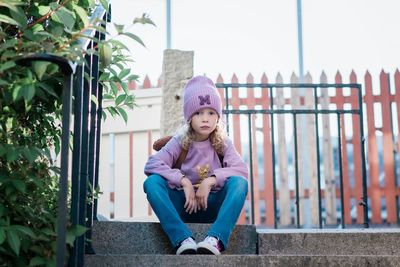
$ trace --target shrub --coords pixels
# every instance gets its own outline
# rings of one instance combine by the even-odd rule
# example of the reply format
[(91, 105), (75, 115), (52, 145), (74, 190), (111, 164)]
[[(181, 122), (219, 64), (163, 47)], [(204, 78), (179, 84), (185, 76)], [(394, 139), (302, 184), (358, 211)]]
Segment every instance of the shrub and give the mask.
[[(94, 38), (85, 36), (85, 30), (94, 28), (108, 35), (103, 24), (96, 25), (98, 21), (89, 21), (88, 17), (95, 8), (95, 0), (29, 0), (25, 1), (15, 0), (0, 0), (0, 266), (20, 266), (55, 265), (56, 220), (59, 168), (55, 167), (54, 154), (58, 155), (60, 148), (61, 94), (63, 78), (61, 72), (56, 65), (46, 62), (34, 62), (31, 67), (21, 67), (16, 64), (16, 59), (22, 55), (33, 53), (45, 53), (58, 55), (79, 63), (83, 63), (85, 54), (92, 53), (100, 56), (102, 64), (100, 81), (104, 86), (104, 99), (114, 99), (114, 105), (106, 109), (113, 116), (121, 115), (127, 121), (123, 106), (134, 107), (134, 98), (127, 89), (127, 83), (138, 78), (126, 67), (131, 58), (126, 53), (128, 48), (112, 36), (103, 41), (98, 40), (98, 46), (91, 49), (82, 48), (77, 41), (81, 38)], [(114, 24), (118, 35), (125, 35), (142, 44), (141, 38), (124, 30), (124, 26)], [(69, 228), (67, 242), (72, 245), (74, 237), (84, 233), (83, 229)], [(141, 18), (135, 19), (133, 23), (152, 24), (154, 23), (144, 14)], [(101, 0), (102, 5), (108, 9), (107, 0)], [(117, 87), (118, 82), (124, 90), (120, 92)]]

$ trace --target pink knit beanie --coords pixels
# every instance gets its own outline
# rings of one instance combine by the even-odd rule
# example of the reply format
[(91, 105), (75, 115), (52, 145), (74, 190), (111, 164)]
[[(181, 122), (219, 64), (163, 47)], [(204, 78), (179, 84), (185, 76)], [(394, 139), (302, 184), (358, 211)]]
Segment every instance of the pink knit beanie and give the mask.
[(184, 103), (184, 119), (188, 122), (194, 113), (203, 108), (211, 108), (215, 110), (220, 118), (222, 113), (222, 105), (219, 93), (214, 83), (208, 78), (204, 76), (196, 76), (189, 80), (184, 89), (184, 95), (183, 99)]

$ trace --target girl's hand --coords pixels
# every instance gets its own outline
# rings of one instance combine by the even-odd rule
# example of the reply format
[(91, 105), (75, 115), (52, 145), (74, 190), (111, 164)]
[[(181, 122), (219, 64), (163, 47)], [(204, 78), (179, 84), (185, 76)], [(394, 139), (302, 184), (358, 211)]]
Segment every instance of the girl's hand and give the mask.
[(198, 206), (194, 190), (193, 186), (191, 182), (188, 178), (184, 177), (181, 180), (181, 184), (183, 188), (186, 200), (185, 204), (184, 205), (185, 211), (189, 213), (190, 214), (192, 214), (192, 212), (196, 213), (198, 209)]
[(217, 183), (216, 178), (214, 175), (203, 180), (200, 185), (196, 193), (196, 197), (199, 209), (203, 209), (205, 211), (207, 208), (208, 197), (212, 187)]

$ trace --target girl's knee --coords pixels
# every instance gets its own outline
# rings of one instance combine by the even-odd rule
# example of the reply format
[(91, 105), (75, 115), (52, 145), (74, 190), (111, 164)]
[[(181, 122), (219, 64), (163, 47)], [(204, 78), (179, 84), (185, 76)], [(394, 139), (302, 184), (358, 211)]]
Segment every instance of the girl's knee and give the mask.
[(242, 192), (246, 194), (247, 194), (248, 188), (248, 181), (244, 177), (238, 176), (230, 176), (228, 180), (229, 187), (232, 187), (237, 192)]
[(157, 174), (153, 174), (146, 178), (143, 185), (144, 192), (147, 193), (149, 190), (157, 188), (157, 187), (165, 185), (165, 179), (159, 175)]

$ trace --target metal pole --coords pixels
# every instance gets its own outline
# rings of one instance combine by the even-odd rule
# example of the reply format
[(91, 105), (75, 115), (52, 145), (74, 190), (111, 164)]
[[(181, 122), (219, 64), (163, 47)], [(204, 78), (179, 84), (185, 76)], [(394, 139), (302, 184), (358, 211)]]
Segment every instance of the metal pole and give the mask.
[(67, 209), (68, 179), (69, 174), (68, 167), (69, 155), (70, 123), (71, 106), (72, 92), (72, 83), (73, 75), (72, 73), (66, 76), (63, 90), (62, 101), (63, 104), (62, 109), (62, 127), (61, 170), (61, 174), (59, 184), (58, 210), (57, 219), (57, 247), (56, 266), (60, 267), (64, 266), (65, 262), (66, 242), (66, 237), (65, 233), (66, 231), (67, 215), (66, 217)]
[(253, 174), (254, 176), (253, 167), (253, 157), (252, 152), (253, 154), (252, 145), (252, 131), (251, 133), (252, 126), (252, 122), (251, 113), (249, 113), (248, 116), (249, 144), (249, 155), (250, 175), (250, 185), (251, 195), (250, 193), (251, 201), (251, 212), (250, 216), (252, 226), (253, 225), (255, 225), (255, 218), (254, 199), (254, 179)]
[[(304, 66), (303, 55), (302, 20), (302, 4), (301, 0), (297, 0), (297, 21), (298, 43), (298, 50), (299, 72), (299, 83), (302, 84), (304, 83)], [(307, 151), (308, 147), (307, 146), (308, 135), (307, 134), (307, 116), (303, 115), (299, 117), (299, 126), (301, 142), (300, 151)], [(302, 172), (301, 170), (302, 184), (307, 185), (310, 180), (308, 161), (302, 161)], [(305, 219), (302, 223), (307, 224), (310, 217), (310, 209), (304, 207), (303, 213), (304, 211), (304, 216), (301, 217)], [(300, 99), (304, 98), (304, 105), (305, 103), (305, 88), (300, 88), (299, 91)], [(297, 203), (299, 211), (301, 207), (299, 202)], [(298, 221), (298, 228), (300, 224)], [(300, 175), (298, 178), (300, 179)]]
[(269, 88), (270, 106), (271, 114), (270, 112), (271, 128), (271, 132), (272, 152), (271, 150), (272, 158), (272, 164), (273, 178), (272, 176), (273, 182), (273, 194), (274, 214), (274, 228), (277, 229), (277, 204), (276, 183), (276, 168), (275, 148), (274, 119), (274, 103), (273, 92), (273, 88), (271, 85)]
[[(71, 219), (72, 225), (78, 225), (79, 221), (79, 204), (80, 184), (79, 180), (81, 169), (81, 145), (82, 123), (82, 113), (83, 83), (84, 77), (83, 66), (78, 66), (76, 70), (75, 80), (75, 84), (73, 89), (74, 101), (74, 130), (73, 147), (72, 162), (71, 201)], [(70, 253), (69, 266), (76, 266), (77, 262), (78, 253), (77, 240), (75, 240), (74, 245)]]
[(303, 83), (304, 81), (304, 70), (303, 53), (303, 49), (302, 30), (302, 4), (301, 0), (297, 0), (297, 20), (298, 40), (298, 51), (299, 65), (299, 69), (300, 83)]
[(171, 0), (167, 0), (166, 3), (166, 15), (167, 35), (167, 49), (171, 49)]
[(345, 221), (344, 202), (344, 197), (343, 178), (343, 168), (342, 149), (341, 130), (341, 117), (339, 111), (337, 114), (337, 118), (338, 138), (338, 153), (339, 159), (340, 181), (340, 190), (341, 210), (341, 224), (343, 230), (345, 227)]
[(297, 131), (296, 114), (294, 111), (293, 116), (293, 129), (294, 143), (294, 147), (295, 167), (295, 181), (296, 201), (295, 203), (296, 207), (296, 220), (297, 228), (300, 228), (300, 207), (299, 188), (299, 182), (298, 163), (298, 150)]
[(358, 93), (359, 115), (360, 130), (361, 146), (361, 150), (362, 172), (362, 185), (363, 189), (362, 202), (364, 214), (364, 222), (363, 224), (364, 228), (369, 228), (368, 207), (368, 196), (367, 189), (368, 191), (367, 180), (367, 176), (365, 158), (365, 139), (364, 135), (363, 114), (363, 109), (362, 96), (361, 87), (360, 84), (357, 88)]

